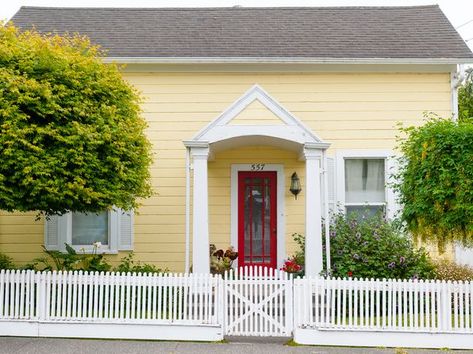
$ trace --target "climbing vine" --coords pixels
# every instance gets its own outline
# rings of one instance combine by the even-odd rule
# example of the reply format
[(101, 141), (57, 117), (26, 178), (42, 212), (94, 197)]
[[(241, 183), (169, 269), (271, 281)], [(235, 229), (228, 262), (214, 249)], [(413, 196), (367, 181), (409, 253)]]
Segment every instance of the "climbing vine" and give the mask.
[(425, 240), (437, 242), (441, 249), (447, 242), (459, 241), (465, 244), (473, 244), (473, 123), (469, 121), (455, 122), (450, 119), (443, 119), (430, 114), (425, 124), (418, 127), (401, 128), (403, 136), (399, 138), (399, 149), (403, 156), (400, 160), (397, 182), (394, 186), (399, 195), (402, 206), (402, 217), (408, 228), (415, 236)]

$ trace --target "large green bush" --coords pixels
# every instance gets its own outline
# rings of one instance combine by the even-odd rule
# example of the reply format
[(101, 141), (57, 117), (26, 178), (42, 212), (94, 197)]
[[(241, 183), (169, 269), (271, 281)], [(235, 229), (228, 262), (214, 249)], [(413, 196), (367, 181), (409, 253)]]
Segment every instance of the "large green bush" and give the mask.
[(456, 240), (466, 244), (471, 243), (473, 236), (473, 121), (455, 122), (449, 119), (430, 117), (425, 124), (419, 127), (410, 127), (402, 129), (406, 136), (400, 143), (399, 147), (402, 154), (399, 165), (399, 172), (395, 188), (399, 194), (402, 207), (402, 218), (406, 223), (409, 229), (414, 235), (430, 241), (437, 241), (441, 248), (448, 242)]
[(350, 276), (360, 278), (394, 278), (398, 279), (419, 278), (434, 278), (434, 267), (426, 251), (422, 249), (416, 249), (410, 237), (405, 234), (398, 223), (387, 220), (382, 215), (366, 216), (358, 216), (354, 214), (347, 216), (341, 213), (332, 216), (330, 233), (332, 276), (341, 277)]
[[(379, 215), (366, 217), (353, 214), (347, 216), (340, 212), (332, 216), (330, 226), (331, 264), (332, 268), (328, 275), (336, 277), (375, 278), (395, 278), (399, 279), (422, 278), (426, 279), (435, 277), (434, 266), (425, 250), (415, 248), (412, 241), (403, 231), (396, 222), (390, 221)], [(304, 264), (304, 237), (295, 233), (294, 238), (301, 248), (292, 258), (300, 264)], [(324, 239), (324, 266), (326, 261), (325, 248), (325, 236)]]
[(0, 209), (11, 211), (37, 211), (46, 214), (59, 214), (70, 211), (85, 212), (99, 212), (114, 206), (127, 210), (136, 207), (136, 198), (147, 197), (151, 194), (149, 167), (152, 160), (150, 146), (145, 134), (146, 123), (140, 115), (140, 97), (133, 87), (123, 79), (116, 65), (103, 63), (101, 57), (103, 53), (84, 37), (76, 36), (43, 35), (33, 30), (21, 32), (11, 25), (0, 26)]

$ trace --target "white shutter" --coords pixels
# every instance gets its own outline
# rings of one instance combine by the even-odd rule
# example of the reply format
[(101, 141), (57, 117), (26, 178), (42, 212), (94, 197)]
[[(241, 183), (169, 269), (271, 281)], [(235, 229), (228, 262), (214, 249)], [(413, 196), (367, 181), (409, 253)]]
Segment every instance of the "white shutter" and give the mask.
[(330, 212), (334, 212), (336, 208), (336, 184), (335, 163), (335, 159), (331, 157), (327, 157), (327, 169), (328, 191), (328, 202), (329, 210)]
[(59, 238), (59, 230), (58, 232), (59, 225), (59, 221), (58, 223), (59, 216), (55, 215), (53, 215), (48, 218), (50, 219), (45, 219), (45, 237), (44, 244), (47, 250), (58, 250), (60, 241)]
[(326, 170), (327, 178), (327, 186), (325, 186), (323, 175), (321, 175), (322, 197), (321, 204), (321, 210), (323, 211), (323, 215), (325, 215), (325, 187), (328, 191), (328, 206), (330, 214), (335, 211), (336, 205), (336, 194), (335, 190), (336, 182), (335, 177), (336, 179), (335, 172), (335, 159), (331, 157), (327, 157), (327, 172)]
[(124, 211), (120, 209), (118, 210), (119, 222), (118, 248), (118, 250), (133, 250), (133, 211)]

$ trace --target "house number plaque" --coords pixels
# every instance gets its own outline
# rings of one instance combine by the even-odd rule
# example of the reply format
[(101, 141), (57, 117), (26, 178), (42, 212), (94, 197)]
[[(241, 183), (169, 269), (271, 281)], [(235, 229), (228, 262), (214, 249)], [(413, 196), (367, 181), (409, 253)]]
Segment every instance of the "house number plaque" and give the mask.
[(261, 163), (257, 163), (259, 164), (251, 164), (251, 171), (263, 171), (265, 167), (265, 164)]

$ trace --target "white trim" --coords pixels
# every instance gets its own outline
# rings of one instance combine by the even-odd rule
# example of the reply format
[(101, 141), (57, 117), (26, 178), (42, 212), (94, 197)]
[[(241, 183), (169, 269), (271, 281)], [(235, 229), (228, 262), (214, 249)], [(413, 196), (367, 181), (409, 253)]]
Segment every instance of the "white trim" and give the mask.
[(336, 167), (335, 171), (336, 177), (336, 200), (339, 204), (342, 210), (345, 211), (345, 206), (360, 205), (356, 203), (345, 203), (345, 159), (350, 158), (385, 159), (385, 181), (386, 185), (385, 190), (385, 203), (367, 203), (370, 205), (386, 205), (386, 211), (389, 218), (395, 217), (398, 209), (394, 190), (390, 187), (390, 183), (393, 182), (392, 177), (394, 167), (395, 169), (394, 154), (393, 150), (370, 150), (355, 149), (351, 150), (338, 150), (336, 154)]
[(193, 163), (193, 229), (192, 233), (193, 237), (193, 241), (192, 246), (193, 250), (192, 255), (193, 273), (205, 274), (210, 273), (209, 248), (209, 205), (208, 200), (209, 196), (208, 183), (208, 169), (209, 147), (192, 147), (191, 152)]
[(456, 70), (450, 73), (451, 95), (452, 117), (453, 120), (456, 121), (458, 120), (458, 88), (461, 83), (462, 79), (461, 77), (461, 73)]
[[(471, 333), (423, 333), (409, 332), (365, 330), (366, 331), (354, 330), (321, 330), (313, 328), (306, 328), (296, 327), (294, 330), (294, 342), (306, 345), (333, 346), (348, 346), (352, 347), (356, 346), (371, 347), (397, 347), (401, 346), (407, 348), (431, 348), (468, 349), (472, 348)], [(369, 352), (365, 348), (362, 352)]]
[(104, 57), (102, 62), (107, 63), (149, 64), (170, 63), (180, 64), (231, 63), (249, 64), (258, 63), (266, 64), (268, 63), (289, 64), (464, 64), (473, 63), (473, 58), (334, 58), (312, 57), (305, 58), (295, 57)]
[(95, 338), (147, 340), (168, 340), (205, 341), (209, 342), (223, 340), (223, 331), (221, 325), (212, 325), (190, 324), (182, 325), (174, 323), (165, 324), (147, 323), (143, 321), (139, 323), (115, 323), (99, 322), (93, 323), (87, 322), (83, 323), (64, 320), (60, 322), (54, 321), (41, 321), (29, 322), (18, 320), (0, 320), (0, 332), (2, 336), (56, 337), (63, 338)]
[[(301, 144), (306, 143), (320, 143), (323, 141), (317, 136), (303, 123), (286, 109), (282, 105), (260, 86), (255, 84), (240, 97), (235, 101), (221, 114), (200, 131), (189, 141), (183, 142), (188, 146), (193, 143), (206, 142), (212, 143), (236, 137), (255, 135), (272, 136), (283, 139), (296, 142)], [(236, 126), (228, 125), (229, 122), (256, 100), (258, 101), (286, 124), (282, 126)]]
[[(284, 166), (281, 164), (265, 164), (263, 171), (273, 171), (277, 172), (277, 267), (281, 268), (286, 257), (285, 212), (285, 181)], [(238, 251), (238, 171), (251, 171), (251, 166), (254, 164), (232, 164), (231, 167), (231, 245)], [(238, 267), (238, 259), (233, 264)]]

